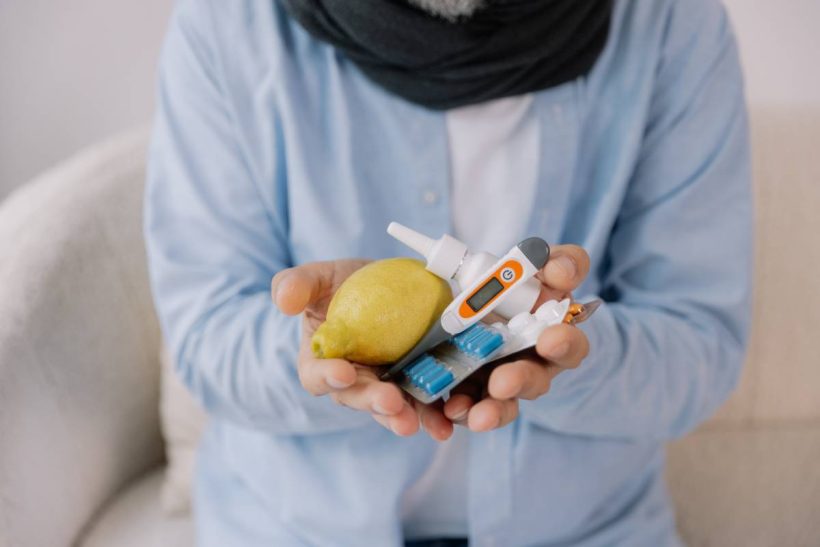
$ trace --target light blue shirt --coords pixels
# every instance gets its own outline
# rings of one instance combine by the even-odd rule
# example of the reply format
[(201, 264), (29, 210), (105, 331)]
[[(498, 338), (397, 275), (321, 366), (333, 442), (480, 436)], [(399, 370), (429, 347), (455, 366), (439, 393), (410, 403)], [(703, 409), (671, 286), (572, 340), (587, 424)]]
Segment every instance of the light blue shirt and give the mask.
[[(161, 59), (159, 105), (149, 167), (145, 226), (151, 275), (160, 321), (182, 377), (213, 417), (200, 454), (195, 502), (201, 545), (400, 545), (402, 495), (429, 466), (435, 443), (423, 434), (399, 439), (365, 415), (306, 394), (294, 369), (301, 320), (284, 316), (271, 305), (269, 286), (274, 273), (293, 264), (355, 256), (377, 258), (408, 254), (384, 229), (391, 219), (433, 235), (452, 232), (447, 137), (443, 114), (412, 105), (381, 90), (339, 53), (307, 36), (271, 1), (182, 0), (177, 6)], [(583, 326), (593, 349), (581, 368), (559, 375), (546, 397), (521, 403), (521, 417), (512, 425), (490, 433), (470, 435), (466, 493), (471, 541), (476, 545), (675, 546), (673, 517), (663, 483), (663, 442), (690, 431), (718, 407), (735, 385), (742, 363), (750, 310), (751, 207), (746, 116), (737, 51), (725, 12), (715, 0), (618, 0), (608, 45), (589, 76), (533, 96), (540, 129), (539, 184), (525, 232), (507, 234), (510, 245), (528, 235), (586, 247), (594, 267), (577, 296), (599, 295), (608, 302)]]

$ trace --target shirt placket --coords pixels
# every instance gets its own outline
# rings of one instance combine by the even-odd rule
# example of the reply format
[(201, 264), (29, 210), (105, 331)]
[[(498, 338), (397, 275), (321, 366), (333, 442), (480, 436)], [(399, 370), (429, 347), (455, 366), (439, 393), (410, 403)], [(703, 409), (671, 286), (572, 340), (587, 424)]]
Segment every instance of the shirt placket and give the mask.
[(437, 238), (452, 231), (450, 168), (449, 164), (448, 145), (444, 114), (427, 112), (425, 116), (416, 116), (409, 121), (408, 136), (417, 146), (419, 157), (415, 163), (418, 167), (413, 178), (416, 196), (415, 218), (419, 230), (431, 237)]
[(513, 519), (513, 456), (512, 451), (515, 426), (511, 425), (488, 433), (470, 435), (468, 486), (468, 509), (471, 545), (483, 547), (490, 547), (506, 545), (504, 538), (508, 536), (508, 531)]

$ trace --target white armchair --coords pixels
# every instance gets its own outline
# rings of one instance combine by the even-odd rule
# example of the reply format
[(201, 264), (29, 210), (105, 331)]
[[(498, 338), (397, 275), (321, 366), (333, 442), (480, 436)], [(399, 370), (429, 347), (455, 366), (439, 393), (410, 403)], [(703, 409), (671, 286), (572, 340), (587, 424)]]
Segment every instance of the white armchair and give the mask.
[[(159, 332), (149, 293), (141, 231), (141, 210), (146, 136), (143, 130), (91, 149), (24, 187), (0, 205), (0, 547), (192, 545), (191, 521), (162, 517), (158, 501), (164, 453), (158, 418), (159, 366)], [(670, 485), (678, 506), (681, 531), (692, 545), (719, 546), (819, 545), (820, 539), (820, 338), (816, 329), (820, 322), (820, 247), (815, 239), (820, 231), (820, 165), (815, 147), (820, 139), (820, 115), (816, 112), (776, 112), (757, 115), (755, 129), (758, 212), (757, 309), (751, 355), (740, 390), (712, 422), (670, 449)]]
[[(0, 208), (0, 547), (91, 545), (160, 545), (167, 528), (168, 545), (176, 545), (175, 529), (185, 536), (187, 523), (163, 522), (154, 499), (159, 480), (163, 454), (158, 415), (159, 368), (157, 362), (160, 335), (149, 292), (141, 228), (141, 216), (146, 134), (143, 130), (97, 147), (49, 172), (8, 198)], [(131, 495), (139, 497), (142, 507), (121, 498), (130, 481), (146, 479)], [(110, 536), (108, 541), (96, 540), (115, 524), (121, 525), (115, 533), (134, 532), (130, 538)], [(131, 515), (118, 518), (117, 507), (124, 502)], [(91, 526), (106, 511), (103, 531)]]

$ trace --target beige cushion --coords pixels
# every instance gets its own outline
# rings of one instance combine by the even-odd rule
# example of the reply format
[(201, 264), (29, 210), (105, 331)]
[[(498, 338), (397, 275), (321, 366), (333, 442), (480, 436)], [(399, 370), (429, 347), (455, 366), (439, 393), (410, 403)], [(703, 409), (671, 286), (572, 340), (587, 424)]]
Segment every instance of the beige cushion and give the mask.
[(807, 547), (820, 545), (820, 453), (820, 425), (788, 427), (747, 428), (736, 430), (715, 429), (698, 432), (671, 447), (668, 472), (672, 494), (676, 502), (678, 527), (690, 547), (771, 547), (776, 546)]
[(190, 517), (166, 517), (159, 508), (160, 491), (164, 473), (161, 468), (157, 468), (129, 484), (112, 502), (103, 507), (96, 519), (91, 523), (85, 536), (78, 544), (79, 547), (192, 547), (194, 543), (194, 529)]

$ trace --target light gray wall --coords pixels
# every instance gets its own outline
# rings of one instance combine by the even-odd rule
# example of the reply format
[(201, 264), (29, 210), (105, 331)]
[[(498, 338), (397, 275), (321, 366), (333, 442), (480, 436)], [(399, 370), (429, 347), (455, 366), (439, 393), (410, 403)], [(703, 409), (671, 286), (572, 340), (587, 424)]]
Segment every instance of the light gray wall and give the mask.
[[(16, 186), (79, 149), (111, 134), (149, 120), (152, 107), (154, 65), (172, 0), (0, 0), (0, 199)], [(799, 103), (820, 103), (820, 71), (816, 62), (820, 57), (820, 42), (814, 28), (820, 17), (820, 0), (727, 0), (734, 17), (744, 56), (751, 102), (784, 105)]]
[(0, 0), (0, 200), (15, 187), (79, 149), (123, 129), (148, 120), (152, 109), (154, 67), (172, 0)]
[(820, 105), (820, 35), (815, 27), (820, 18), (820, 0), (723, 0), (729, 9), (740, 44), (746, 73), (749, 100), (752, 105), (773, 105), (786, 108), (791, 105)]

